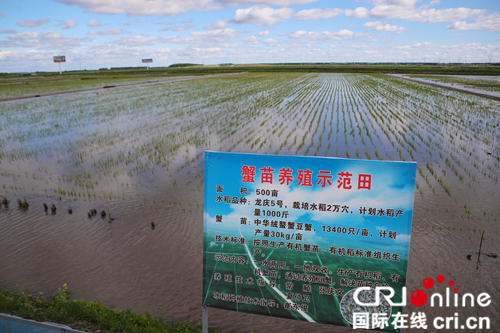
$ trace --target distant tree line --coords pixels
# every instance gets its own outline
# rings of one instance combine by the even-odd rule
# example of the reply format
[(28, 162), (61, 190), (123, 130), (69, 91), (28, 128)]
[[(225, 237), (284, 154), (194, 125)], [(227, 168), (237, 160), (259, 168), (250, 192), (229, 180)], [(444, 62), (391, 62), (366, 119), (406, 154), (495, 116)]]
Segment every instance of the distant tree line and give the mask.
[(198, 66), (202, 66), (202, 64), (186, 63), (175, 63), (177, 64), (173, 64), (168, 67), (183, 67)]

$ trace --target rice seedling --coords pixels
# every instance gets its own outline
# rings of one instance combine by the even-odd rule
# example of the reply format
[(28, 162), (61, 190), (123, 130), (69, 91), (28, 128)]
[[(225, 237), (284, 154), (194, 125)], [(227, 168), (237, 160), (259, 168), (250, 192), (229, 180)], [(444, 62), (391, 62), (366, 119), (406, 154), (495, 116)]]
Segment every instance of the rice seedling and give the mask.
[[(92, 93), (84, 96), (68, 95), (61, 98), (18, 102), (18, 109), (0, 104), (0, 145), (0, 171), (3, 191), (18, 192), (29, 179), (34, 194), (51, 195), (62, 201), (70, 199), (87, 200), (126, 198), (133, 190), (148, 196), (132, 199), (157, 206), (183, 206), (151, 200), (154, 191), (148, 186), (155, 182), (176, 190), (190, 189), (203, 190), (203, 150), (338, 156), (372, 159), (403, 160), (410, 159), (418, 163), (417, 200), (424, 200), (445, 201), (452, 195), (457, 204), (449, 204), (450, 212), (467, 200), (463, 192), (486, 198), (481, 207), (493, 207), (499, 197), (490, 194), (497, 181), (500, 168), (498, 107), (495, 103), (452, 93), (444, 94), (436, 89), (379, 75), (343, 74), (260, 73), (242, 75), (237, 78), (218, 78), (150, 87), (118, 90), (114, 93)], [(487, 214), (469, 204), (463, 216), (497, 216), (495, 210)], [(14, 165), (26, 162), (36, 167), (19, 172)], [(17, 117), (21, 109), (27, 116), (24, 124)], [(57, 119), (57, 127), (45, 119)], [(54, 160), (54, 166), (43, 162), (49, 159)], [(104, 189), (113, 196), (104, 196)]]

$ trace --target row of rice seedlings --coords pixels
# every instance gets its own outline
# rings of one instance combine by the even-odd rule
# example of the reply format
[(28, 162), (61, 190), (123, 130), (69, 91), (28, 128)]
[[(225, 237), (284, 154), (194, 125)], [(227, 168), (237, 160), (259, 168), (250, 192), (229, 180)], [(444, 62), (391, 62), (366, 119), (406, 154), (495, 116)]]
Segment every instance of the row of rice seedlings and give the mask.
[[(422, 141), (423, 137), (420, 133), (420, 136), (417, 136), (421, 139), (419, 140)], [(468, 170), (465, 166), (464, 169), (468, 171), (468, 174), (470, 174), (470, 170)], [(440, 154), (440, 157), (443, 158), (443, 156), (444, 155)], [(444, 176), (446, 176), (446, 174), (447, 173), (443, 172)], [(448, 193), (451, 191), (449, 190), (446, 192)], [(414, 130), (412, 129), (410, 128), (410, 130)], [(448, 163), (447, 163), (448, 165), (450, 164)], [(453, 147), (455, 146), (454, 144)], [(443, 179), (442, 177), (441, 180)], [(455, 173), (457, 173), (456, 171)], [(458, 175), (460, 175), (459, 173)], [(469, 154), (470, 156), (470, 153)], [(446, 188), (445, 189), (446, 191)]]
[[(424, 136), (412, 127), (403, 125), (401, 120), (411, 118), (414, 123), (421, 124), (423, 120), (415, 116), (416, 112), (403, 108), (394, 107), (402, 104), (396, 94), (401, 94), (402, 89), (395, 89), (383, 91), (377, 90), (382, 98), (374, 103), (368, 98), (359, 98), (359, 95), (370, 96), (377, 96), (373, 89), (368, 90), (368, 85), (364, 84), (363, 89), (359, 88), (358, 81), (360, 81), (358, 76), (349, 76), (350, 82), (342, 76), (336, 76), (336, 83), (330, 85), (329, 81), (333, 81), (325, 75), (320, 78), (323, 82), (319, 84), (310, 83), (315, 77), (308, 76), (302, 79), (301, 84), (307, 85), (307, 89), (302, 89), (300, 93), (287, 102), (283, 102), (287, 92), (286, 88), (282, 88), (283, 95), (275, 100), (267, 95), (263, 99), (263, 103), (252, 105), (254, 109), (246, 108), (245, 113), (252, 113), (252, 122), (258, 118), (268, 116), (268, 111), (258, 110), (258, 106), (271, 107), (280, 107), (279, 113), (285, 120), (285, 116), (299, 118), (300, 122), (297, 121), (296, 125), (303, 124), (309, 127), (308, 134), (312, 134), (310, 140), (314, 142), (314, 136), (319, 134), (320, 138), (316, 152), (319, 150), (325, 129), (326, 117), (319, 116), (314, 123), (318, 109), (325, 110), (327, 98), (325, 96), (327, 87), (333, 91), (330, 95), (339, 94), (332, 106), (336, 104), (337, 129), (340, 122), (339, 106), (342, 110), (342, 116), (344, 123), (344, 136), (346, 147), (346, 156), (349, 158), (347, 128), (347, 119), (349, 123), (349, 132), (355, 144), (359, 136), (365, 149), (365, 156), (371, 158), (367, 148), (368, 138), (378, 159), (381, 155), (375, 147), (384, 147), (375, 143), (370, 133), (375, 133), (375, 137), (382, 143), (380, 136), (383, 132), (393, 146), (400, 155), (400, 159), (409, 158), (404, 156), (407, 152), (410, 158), (415, 159), (413, 152), (420, 149), (419, 144), (423, 143)], [(189, 111), (182, 112), (179, 104), (178, 111), (174, 111), (172, 116), (180, 119), (181, 123), (186, 121), (187, 117), (194, 118), (203, 118), (203, 122), (195, 122), (184, 128), (190, 131), (196, 131), (202, 134), (195, 136), (190, 136), (200, 149), (213, 146), (213, 142), (207, 141), (208, 144), (203, 144), (204, 140), (215, 131), (222, 130), (224, 134), (221, 141), (225, 142), (239, 136), (243, 130), (236, 130), (233, 122), (228, 123), (219, 121), (223, 117), (234, 116), (236, 107), (240, 104), (233, 99), (218, 99), (213, 97), (207, 88), (204, 93), (211, 97), (212, 106), (226, 106), (225, 110), (210, 116), (208, 112), (196, 110), (201, 103), (195, 102), (188, 105)], [(176, 159), (176, 155), (182, 150), (188, 139), (189, 135), (181, 135), (177, 144), (179, 145), (170, 156), (164, 152), (160, 153), (160, 146), (154, 148), (148, 152), (148, 145), (138, 151), (134, 148), (136, 155), (127, 160), (127, 152), (116, 155), (111, 159), (107, 157), (101, 158), (103, 171), (108, 171), (116, 177), (117, 168), (124, 164), (132, 166), (128, 169), (138, 173), (153, 169), (156, 164), (167, 168)], [(438, 125), (447, 124), (444, 118), (441, 118), (433, 113), (429, 113), (427, 120), (427, 126), (435, 121), (439, 124), (429, 128), (429, 133), (439, 136)], [(150, 122), (145, 121), (133, 133), (134, 135), (109, 137), (108, 140), (113, 141), (117, 139), (132, 142), (132, 137), (139, 133), (143, 135)], [(283, 128), (279, 133), (284, 135), (285, 139), (277, 149), (283, 149), (291, 139), (298, 126), (292, 126), (287, 133)], [(265, 137), (261, 135), (262, 141), (250, 148), (262, 149), (269, 136)], [(155, 125), (155, 134), (170, 127), (163, 123)], [(92, 156), (98, 155), (99, 151), (93, 149), (86, 155), (81, 155), (80, 160)], [(429, 155), (423, 155), (433, 159), (434, 145), (429, 144)], [(397, 126), (403, 126), (399, 129), (393, 126), (389, 126), (391, 118), (395, 120)], [(297, 144), (297, 136), (295, 135), (292, 142), (288, 147), (288, 149)], [(328, 135), (329, 147), (332, 141), (332, 125)], [(408, 103), (410, 107), (415, 108), (421, 101)], [(321, 121), (324, 122), (322, 132), (317, 134)], [(485, 169), (492, 174), (492, 167), (485, 166), (482, 171)], [(210, 130), (199, 132), (200, 128), (206, 128), (208, 123)], [(258, 131), (259, 133), (270, 133), (267, 128)], [(104, 146), (112, 147), (115, 142), (108, 142)], [(362, 156), (359, 150), (360, 146), (356, 144), (358, 156)], [(373, 128), (370, 132), (364, 120)], [(336, 142), (337, 150), (336, 154), (338, 155), (338, 145), (339, 141), (337, 136)], [(247, 86), (251, 88), (256, 82), (250, 82)], [(382, 132), (378, 132), (383, 125), (386, 129)], [(395, 112), (400, 109), (404, 110), (400, 114)], [(384, 149), (386, 156), (389, 157), (387, 149)], [(184, 163), (190, 160), (186, 155)], [(278, 124), (285, 124), (285, 121), (279, 121)], [(307, 123), (312, 115), (314, 119)], [(303, 136), (303, 141), (307, 140), (307, 136)], [(249, 101), (241, 96), (241, 100)], [(242, 143), (241, 138), (236, 142)], [(286, 87), (285, 83), (280, 87)], [(369, 120), (375, 118), (375, 122)], [(184, 168), (178, 168), (178, 172)], [(434, 142), (438, 141), (435, 136)], [(408, 101), (413, 100), (408, 97)], [(375, 128), (375, 124), (380, 125)], [(316, 125), (313, 130), (312, 125)], [(142, 158), (142, 162), (137, 160)], [(189, 163), (197, 162), (194, 160)], [(223, 89), (220, 89), (222, 95)], [(139, 99), (142, 103), (144, 100)], [(332, 119), (336, 118), (332, 115)], [(423, 160), (427, 162), (431, 160)]]

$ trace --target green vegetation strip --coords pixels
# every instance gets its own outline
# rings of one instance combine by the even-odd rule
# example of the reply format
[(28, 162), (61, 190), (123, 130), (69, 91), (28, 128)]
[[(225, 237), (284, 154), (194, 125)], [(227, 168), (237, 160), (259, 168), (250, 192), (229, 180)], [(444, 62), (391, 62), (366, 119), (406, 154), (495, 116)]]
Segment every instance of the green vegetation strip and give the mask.
[[(67, 325), (75, 329), (87, 332), (95, 332), (106, 333), (110, 332), (137, 333), (190, 333), (201, 332), (201, 322), (194, 326), (187, 321), (180, 321), (168, 323), (161, 316), (156, 318), (147, 313), (141, 315), (134, 313), (129, 309), (125, 311), (116, 311), (102, 305), (97, 301), (69, 300), (66, 283), (50, 301), (41, 294), (37, 295), (30, 294), (28, 290), (24, 290), (18, 287), (15, 291), (0, 288), (0, 312), (42, 322), (53, 322)], [(217, 329), (209, 329), (210, 333), (218, 333)]]
[[(307, 63), (305, 64), (246, 64), (222, 66), (214, 65), (206, 66), (194, 64), (174, 64), (168, 67), (155, 67), (147, 69), (143, 67), (113, 68), (109, 69), (74, 71), (66, 71), (61, 74), (57, 72), (13, 73), (0, 73), (0, 97), (20, 96), (30, 94), (42, 94), (56, 91), (80, 89), (116, 85), (153, 80), (161, 80), (174, 76), (251, 72), (304, 72), (327, 73), (347, 73), (424, 74), (483, 75), (500, 75), (500, 66), (487, 65), (481, 66), (465, 66), (454, 64), (398, 64), (394, 63), (382, 64), (323, 64)], [(483, 90), (486, 84), (490, 89), (491, 83), (481, 83)], [(494, 91), (499, 87), (494, 86)]]

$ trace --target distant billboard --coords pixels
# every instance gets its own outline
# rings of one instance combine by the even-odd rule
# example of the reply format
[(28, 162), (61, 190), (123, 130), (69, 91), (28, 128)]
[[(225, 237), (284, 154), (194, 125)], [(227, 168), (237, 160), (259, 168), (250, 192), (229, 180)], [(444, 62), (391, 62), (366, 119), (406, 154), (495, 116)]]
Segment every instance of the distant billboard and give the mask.
[(142, 63), (152, 63), (153, 61), (153, 59), (142, 59)]
[(57, 63), (66, 62), (64, 54), (63, 56), (54, 56), (53, 59), (54, 63)]

